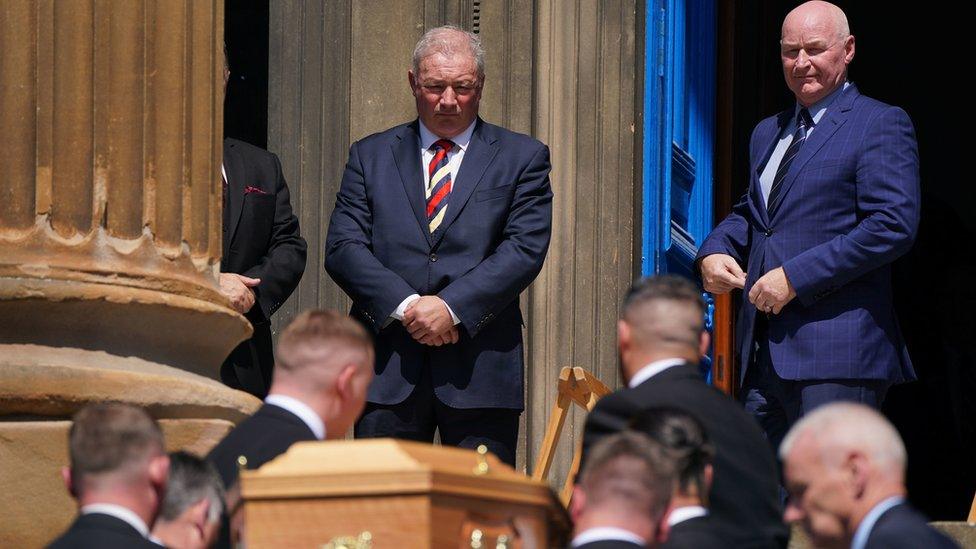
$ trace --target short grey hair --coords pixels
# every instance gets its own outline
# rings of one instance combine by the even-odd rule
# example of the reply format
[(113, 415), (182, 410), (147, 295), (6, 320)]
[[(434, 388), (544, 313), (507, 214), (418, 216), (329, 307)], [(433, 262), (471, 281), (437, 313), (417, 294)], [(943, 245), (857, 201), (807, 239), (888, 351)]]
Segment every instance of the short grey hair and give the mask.
[(832, 464), (848, 450), (861, 450), (870, 457), (873, 463), (890, 474), (904, 476), (907, 460), (907, 453), (903, 442), (896, 429), (882, 414), (865, 405), (848, 402), (836, 402), (819, 407), (799, 420), (790, 430), (780, 445), (779, 454), (781, 460), (785, 461), (795, 445), (798, 439), (808, 434), (814, 437), (820, 450), (823, 462)]
[(170, 462), (169, 475), (166, 492), (161, 506), (160, 519), (167, 522), (175, 520), (188, 508), (205, 498), (209, 501), (207, 520), (211, 523), (218, 523), (224, 511), (224, 489), (222, 481), (212, 464), (194, 455), (180, 451), (170, 453)]
[(447, 56), (452, 56), (460, 53), (468, 54), (476, 61), (478, 78), (484, 80), (485, 72), (485, 52), (479, 35), (464, 30), (454, 25), (446, 25), (428, 30), (417, 43), (413, 51), (412, 64), (413, 73), (415, 78), (419, 77), (420, 64), (423, 59), (437, 53)]

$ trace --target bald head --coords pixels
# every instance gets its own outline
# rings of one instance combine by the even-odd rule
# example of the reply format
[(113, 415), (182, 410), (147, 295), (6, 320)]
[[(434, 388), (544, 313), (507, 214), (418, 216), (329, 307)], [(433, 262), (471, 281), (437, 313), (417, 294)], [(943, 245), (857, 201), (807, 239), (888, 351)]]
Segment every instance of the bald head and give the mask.
[(842, 39), (850, 35), (850, 31), (847, 16), (838, 6), (824, 1), (814, 0), (800, 5), (787, 14), (782, 27), (782, 32), (785, 37), (787, 29), (801, 28), (818, 29), (837, 39)]

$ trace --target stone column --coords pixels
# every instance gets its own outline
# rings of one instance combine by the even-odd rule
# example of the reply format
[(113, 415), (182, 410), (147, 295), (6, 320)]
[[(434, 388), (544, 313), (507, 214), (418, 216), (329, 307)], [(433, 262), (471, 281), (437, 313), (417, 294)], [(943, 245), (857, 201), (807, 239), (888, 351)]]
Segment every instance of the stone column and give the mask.
[(0, 240), (0, 475), (0, 507), (6, 510), (0, 533), (0, 546), (35, 546), (46, 542), (68, 523), (74, 510), (56, 471), (66, 463), (66, 433), (71, 415), (87, 402), (111, 400), (145, 405), (163, 424), (171, 445), (203, 452), (257, 405), (256, 399), (224, 387), (215, 379), (224, 356), (251, 332), (246, 319), (232, 310), (218, 291), (217, 278), (221, 245), (222, 78), (223, 0), (183, 2), (159, 0), (0, 0)]

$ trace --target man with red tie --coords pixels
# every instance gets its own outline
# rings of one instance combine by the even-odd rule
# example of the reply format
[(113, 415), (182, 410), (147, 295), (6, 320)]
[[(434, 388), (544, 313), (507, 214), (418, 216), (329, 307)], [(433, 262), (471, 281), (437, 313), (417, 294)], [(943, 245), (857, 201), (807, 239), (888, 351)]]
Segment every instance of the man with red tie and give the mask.
[(353, 300), (352, 314), (376, 334), (376, 376), (369, 390), (367, 408), (355, 427), (357, 437), (392, 437), (431, 442), (437, 430), (443, 444), (472, 448), (481, 444), (514, 466), (519, 416), (523, 407), (523, 358), (519, 296), (540, 271), (548, 248), (551, 224), (550, 165), (548, 147), (533, 138), (489, 124), (477, 116), (484, 80), (484, 53), (478, 36), (451, 26), (429, 30), (416, 45), (408, 81), (417, 106), (418, 119), (353, 143), (327, 235), (325, 269)]

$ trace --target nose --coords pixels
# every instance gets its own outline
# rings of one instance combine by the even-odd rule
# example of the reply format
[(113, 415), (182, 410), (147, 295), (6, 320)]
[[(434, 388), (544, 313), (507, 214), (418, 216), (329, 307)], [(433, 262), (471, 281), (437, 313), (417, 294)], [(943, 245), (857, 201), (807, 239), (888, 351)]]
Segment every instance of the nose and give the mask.
[(810, 61), (810, 57), (809, 56), (804, 49), (800, 49), (798, 53), (796, 58), (795, 65), (802, 67), (808, 65)]
[(440, 97), (440, 103), (442, 107), (453, 107), (457, 102), (457, 96), (452, 86), (447, 86), (444, 90)]
[(791, 523), (796, 522), (802, 519), (804, 515), (803, 511), (796, 504), (792, 502), (788, 502), (785, 510), (783, 520), (787, 523)]

